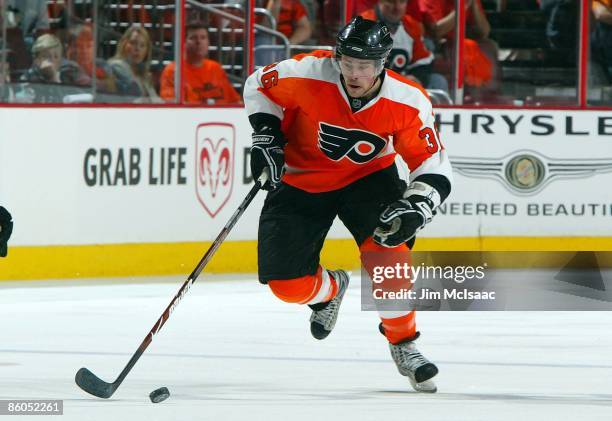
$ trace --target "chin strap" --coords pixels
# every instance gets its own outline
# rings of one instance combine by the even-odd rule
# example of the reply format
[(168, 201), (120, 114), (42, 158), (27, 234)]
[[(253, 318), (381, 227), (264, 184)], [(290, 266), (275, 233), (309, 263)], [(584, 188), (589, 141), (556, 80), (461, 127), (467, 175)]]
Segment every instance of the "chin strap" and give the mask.
[(362, 97), (367, 97), (370, 92), (374, 87), (376, 84), (380, 79), (380, 75), (378, 75), (374, 80), (372, 84), (365, 93)]

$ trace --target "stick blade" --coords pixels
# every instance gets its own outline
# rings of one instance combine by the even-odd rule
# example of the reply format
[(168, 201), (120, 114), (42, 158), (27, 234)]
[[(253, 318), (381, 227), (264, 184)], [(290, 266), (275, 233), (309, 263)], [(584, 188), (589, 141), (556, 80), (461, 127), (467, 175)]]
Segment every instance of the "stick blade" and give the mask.
[(86, 368), (80, 368), (76, 374), (75, 379), (76, 384), (84, 391), (96, 397), (107, 399), (113, 395), (115, 388), (113, 384), (105, 382), (99, 378), (89, 370)]

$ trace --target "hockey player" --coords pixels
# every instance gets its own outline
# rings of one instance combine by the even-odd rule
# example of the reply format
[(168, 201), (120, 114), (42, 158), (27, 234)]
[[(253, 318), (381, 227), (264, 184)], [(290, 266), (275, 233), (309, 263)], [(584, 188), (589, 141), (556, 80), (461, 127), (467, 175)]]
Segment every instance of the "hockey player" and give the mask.
[[(435, 210), (450, 192), (451, 170), (447, 156), (435, 130), (432, 106), (422, 87), (383, 67), (393, 42), (385, 24), (356, 17), (338, 33), (335, 52), (317, 51), (267, 66), (250, 75), (245, 85), (244, 98), (250, 122), (254, 130), (251, 152), (251, 171), (256, 180), (264, 170), (269, 171), (269, 181), (263, 186), (268, 192), (260, 217), (258, 239), (259, 281), (268, 286), (279, 299), (290, 303), (307, 304), (312, 310), (310, 325), (312, 335), (319, 340), (327, 337), (334, 327), (342, 300), (349, 283), (349, 275), (344, 270), (327, 270), (320, 265), (319, 256), (325, 237), (336, 215), (352, 234), (363, 256), (369, 253), (408, 258), (408, 243), (431, 220)], [(392, 356), (400, 373), (408, 378), (416, 391), (436, 392), (435, 384), (430, 380), (439, 370), (414, 347), (417, 336), (414, 311), (381, 312), (380, 330), (388, 340)], [(401, 155), (411, 170), (409, 187), (400, 179), (394, 162), (396, 154)]]
[(0, 257), (6, 257), (7, 253), (7, 244), (12, 232), (13, 225), (12, 218), (11, 214), (4, 207), (0, 206)]

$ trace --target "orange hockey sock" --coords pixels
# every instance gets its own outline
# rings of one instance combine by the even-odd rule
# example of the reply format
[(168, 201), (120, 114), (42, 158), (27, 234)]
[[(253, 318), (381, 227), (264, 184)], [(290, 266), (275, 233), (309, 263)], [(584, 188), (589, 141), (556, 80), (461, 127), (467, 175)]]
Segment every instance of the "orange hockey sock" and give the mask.
[(274, 294), (283, 301), (290, 303), (307, 304), (315, 304), (329, 301), (336, 296), (338, 289), (337, 283), (329, 273), (320, 266), (317, 273), (313, 275), (308, 275), (298, 278), (286, 280), (272, 280), (267, 283)]
[(415, 311), (413, 311), (403, 316), (392, 318), (381, 318), (384, 334), (392, 344), (396, 344), (406, 340), (414, 338), (416, 335), (416, 330)]

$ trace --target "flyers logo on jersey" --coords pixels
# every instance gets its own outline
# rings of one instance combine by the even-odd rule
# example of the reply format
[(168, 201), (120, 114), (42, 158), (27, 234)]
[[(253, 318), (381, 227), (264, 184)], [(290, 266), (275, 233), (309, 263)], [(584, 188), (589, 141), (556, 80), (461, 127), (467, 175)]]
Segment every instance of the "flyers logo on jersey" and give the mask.
[(363, 164), (368, 162), (375, 158), (385, 147), (387, 143), (384, 139), (370, 132), (354, 129), (347, 129), (321, 122), (319, 126), (318, 137), (319, 142), (318, 145), (321, 150), (326, 156), (335, 161), (342, 160), (345, 156), (353, 162), (359, 164)]

